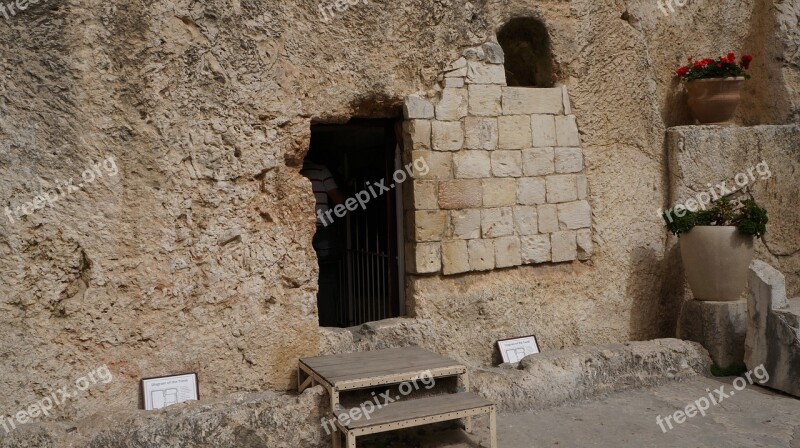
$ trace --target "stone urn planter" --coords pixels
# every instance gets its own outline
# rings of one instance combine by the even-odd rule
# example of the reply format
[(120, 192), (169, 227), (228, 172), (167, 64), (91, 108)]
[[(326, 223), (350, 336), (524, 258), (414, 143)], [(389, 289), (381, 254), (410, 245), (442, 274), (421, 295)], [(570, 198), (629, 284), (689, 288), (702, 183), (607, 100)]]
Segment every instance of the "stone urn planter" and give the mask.
[(686, 87), (688, 94), (688, 106), (695, 119), (701, 124), (721, 124), (730, 123), (733, 119), (741, 101), (741, 90), (746, 79), (745, 77), (731, 77), (727, 78), (713, 78), (692, 80), (686, 83)]
[(754, 236), (740, 233), (736, 226), (696, 226), (680, 237), (680, 250), (687, 278), (695, 299), (702, 301), (737, 301), (747, 285), (748, 270), (754, 255)]

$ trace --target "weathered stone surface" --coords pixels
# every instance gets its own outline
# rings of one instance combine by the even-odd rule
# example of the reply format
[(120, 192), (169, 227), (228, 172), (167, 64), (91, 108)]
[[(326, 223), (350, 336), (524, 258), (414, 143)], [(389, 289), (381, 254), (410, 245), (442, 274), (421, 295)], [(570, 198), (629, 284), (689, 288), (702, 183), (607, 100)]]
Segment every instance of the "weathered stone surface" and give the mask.
[(577, 201), (573, 202), (558, 204), (558, 216), (560, 228), (563, 230), (574, 230), (592, 227), (591, 226), (591, 207), (587, 201)]
[(427, 171), (424, 167), (421, 171), (416, 164), (412, 166), (412, 174), (415, 179), (435, 180), (438, 179), (448, 179), (452, 178), (452, 154), (435, 151), (412, 151), (412, 161), (420, 159), (424, 160)]
[(534, 147), (555, 147), (557, 144), (557, 140), (555, 122), (555, 117), (552, 115), (547, 115), (535, 114), (531, 116), (531, 122)]
[(491, 152), (491, 172), (494, 177), (518, 177), (522, 176), (522, 155), (520, 150), (499, 150)]
[(441, 92), (441, 97), (435, 108), (436, 120), (449, 121), (459, 120), (467, 115), (468, 107), (468, 96), (467, 89), (463, 88), (446, 88)]
[(497, 208), (486, 208), (482, 210), (482, 234), (483, 238), (494, 238), (514, 235), (513, 211), (511, 207), (499, 207)]
[(520, 241), (519, 237), (515, 236), (508, 236), (494, 239), (495, 255), (495, 264), (497, 268), (518, 266), (521, 264)]
[(435, 273), (441, 270), (441, 243), (407, 243), (405, 256), (407, 272), (415, 274), (422, 274)]
[(749, 283), (751, 293), (748, 298), (748, 315), (744, 358), (746, 366), (752, 370), (762, 365), (770, 376), (766, 386), (800, 397), (800, 298), (787, 301), (785, 279), (781, 273), (763, 261), (756, 260), (751, 264)]
[(699, 343), (708, 350), (711, 358), (717, 366), (724, 368), (736, 367), (744, 365), (744, 352), (747, 323), (747, 302), (743, 300), (734, 302), (712, 302), (693, 300), (687, 300), (683, 304), (678, 322), (677, 333), (678, 338)]
[(496, 118), (465, 117), (465, 149), (472, 149), (493, 150), (497, 148), (498, 142), (498, 126)]
[(404, 118), (408, 120), (411, 119), (430, 119), (434, 118), (434, 109), (432, 103), (426, 99), (416, 95), (409, 95), (405, 100), (403, 109), (404, 113)]
[(425, 242), (441, 241), (447, 225), (447, 212), (439, 210), (422, 210), (407, 214), (407, 230), (409, 233), (409, 237), (412, 241)]
[(507, 115), (526, 114), (563, 114), (563, 102), (562, 91), (560, 87), (552, 88), (504, 87), (502, 100), (503, 106), (503, 114)]
[(558, 219), (557, 206), (552, 204), (545, 204), (537, 206), (537, 212), (539, 220), (538, 225), (538, 229), (540, 233), (552, 233), (559, 230), (559, 224)]
[(469, 92), (469, 114), (475, 116), (489, 116), (494, 117), (501, 114), (501, 87), (494, 85), (482, 85), (474, 84), (468, 86)]
[(557, 141), (559, 147), (577, 147), (581, 146), (581, 142), (577, 124), (576, 117), (571, 115), (572, 116), (555, 116)]
[(582, 200), (587, 199), (588, 195), (588, 181), (586, 175), (580, 174), (576, 177), (577, 191), (577, 199)]
[(432, 146), (435, 151), (457, 151), (461, 149), (464, 142), (464, 133), (461, 122), (441, 121), (436, 120), (432, 122)]
[(518, 179), (517, 187), (517, 203), (523, 205), (536, 205), (546, 203), (546, 184), (545, 179), (534, 177), (525, 177)]
[(490, 239), (473, 239), (468, 241), (469, 262), (471, 271), (481, 271), (490, 270), (495, 268), (495, 257), (494, 240)]
[(443, 274), (448, 275), (457, 274), (469, 271), (470, 269), (467, 246), (467, 242), (463, 240), (442, 242), (442, 268)]
[(431, 124), (429, 120), (410, 120), (403, 123), (404, 134), (406, 141), (406, 146), (407, 150), (431, 150)]
[(575, 175), (555, 175), (546, 177), (547, 199), (547, 203), (558, 203), (569, 202), (577, 200), (577, 180)]
[(592, 256), (594, 252), (594, 246), (593, 242), (591, 229), (581, 229), (577, 231), (577, 242), (578, 260), (584, 261), (589, 260)]
[(526, 264), (535, 263), (543, 263), (551, 261), (551, 245), (550, 236), (546, 234), (541, 234), (537, 235), (521, 236), (521, 253), (522, 263)]
[(513, 209), (516, 234), (519, 235), (532, 235), (538, 233), (538, 221), (537, 208), (534, 206), (515, 206)]
[(516, 179), (510, 178), (491, 178), (481, 180), (482, 187), (483, 203), (484, 207), (488, 207), (511, 206), (516, 204), (517, 188)]
[(555, 166), (554, 161), (555, 157), (554, 152), (554, 148), (536, 148), (532, 149), (526, 149), (522, 151), (523, 163), (523, 168), (525, 176), (541, 176), (551, 174), (555, 172)]
[(461, 88), (465, 86), (464, 78), (446, 77), (442, 81), (442, 87), (446, 89), (451, 88)]
[(471, 179), (491, 177), (492, 165), (489, 152), (480, 150), (463, 150), (453, 154), (453, 169), (455, 178), (467, 178)]
[(529, 116), (525, 115), (511, 115), (509, 116), (502, 116), (498, 117), (499, 138), (499, 143), (498, 147), (501, 149), (520, 149), (532, 146), (531, 122)]
[(570, 230), (568, 231), (560, 231), (551, 234), (552, 262), (563, 262), (577, 260), (577, 253), (576, 232)]
[(480, 62), (468, 61), (466, 80), (467, 84), (488, 84), (505, 85), (506, 81), (504, 67), (500, 65), (488, 65)]
[(482, 206), (481, 195), (482, 189), (480, 180), (453, 180), (451, 181), (443, 181), (439, 183), (439, 190), (438, 195), (440, 208), (445, 210), (474, 208)]
[(502, 48), (498, 43), (494, 42), (487, 42), (482, 45), (483, 50), (486, 58), (486, 62), (493, 64), (504, 64), (504, 52)]
[(583, 169), (583, 151), (579, 148), (555, 148), (555, 167), (556, 173), (562, 174), (571, 173), (580, 173)]
[(450, 211), (451, 216), (452, 236), (453, 238), (462, 239), (469, 239), (480, 238), (481, 232), (481, 209), (464, 209), (462, 210), (454, 210)]
[(413, 199), (413, 205), (415, 210), (433, 210), (438, 209), (438, 186), (436, 181), (425, 181), (415, 180), (408, 190), (411, 191)]

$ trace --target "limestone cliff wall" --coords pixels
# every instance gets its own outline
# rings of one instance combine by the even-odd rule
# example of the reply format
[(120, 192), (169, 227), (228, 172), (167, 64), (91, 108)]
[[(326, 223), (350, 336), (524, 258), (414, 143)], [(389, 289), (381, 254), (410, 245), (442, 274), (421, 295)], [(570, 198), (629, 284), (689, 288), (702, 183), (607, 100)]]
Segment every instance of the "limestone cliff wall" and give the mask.
[[(310, 242), (314, 227), (311, 186), (297, 173), (309, 142), (310, 121), (345, 121), (351, 117), (396, 117), (404, 96), (431, 88), (439, 71), (465, 48), (486, 42), (510, 17), (539, 16), (549, 27), (560, 82), (567, 85), (583, 137), (595, 233), (595, 256), (586, 264), (521, 268), (449, 278), (431, 277), (409, 278), (413, 314), (430, 319), (449, 344), (442, 349), (478, 364), (487, 362), (494, 338), (535, 332), (545, 348), (669, 335), (681, 291), (675, 291), (675, 255), (664, 256), (666, 234), (654, 211), (666, 202), (665, 126), (686, 123), (685, 109), (670, 72), (687, 56), (746, 50), (758, 56), (749, 108), (742, 108), (742, 124), (784, 123), (797, 116), (800, 93), (798, 31), (799, 1), (746, 0), (734, 8), (722, 2), (696, 1), (665, 15), (654, 1), (589, 0), (561, 1), (408, 0), (357, 3), (323, 23), (315, 1), (129, 1), (70, 0), (41, 2), (0, 21), (0, 196), (4, 210), (0, 232), (0, 411), (11, 414), (104, 364), (114, 373), (114, 380), (58, 407), (56, 417), (75, 418), (100, 410), (135, 408), (139, 378), (169, 372), (198, 371), (204, 396), (290, 387), (297, 357), (317, 353), (319, 342), (315, 303), (317, 266)], [(52, 205), (36, 196), (50, 192)]]

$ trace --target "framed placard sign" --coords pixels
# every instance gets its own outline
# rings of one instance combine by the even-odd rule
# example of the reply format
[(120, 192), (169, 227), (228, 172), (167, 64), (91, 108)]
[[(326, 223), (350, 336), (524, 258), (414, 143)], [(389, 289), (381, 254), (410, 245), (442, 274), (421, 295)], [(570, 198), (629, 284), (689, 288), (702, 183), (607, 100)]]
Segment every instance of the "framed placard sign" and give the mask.
[(504, 363), (516, 363), (520, 361), (526, 356), (539, 353), (538, 345), (535, 336), (524, 337), (501, 340), (497, 342)]
[(160, 409), (173, 404), (194, 400), (199, 400), (199, 385), (196, 372), (178, 375), (148, 378), (141, 380), (144, 409), (149, 410)]

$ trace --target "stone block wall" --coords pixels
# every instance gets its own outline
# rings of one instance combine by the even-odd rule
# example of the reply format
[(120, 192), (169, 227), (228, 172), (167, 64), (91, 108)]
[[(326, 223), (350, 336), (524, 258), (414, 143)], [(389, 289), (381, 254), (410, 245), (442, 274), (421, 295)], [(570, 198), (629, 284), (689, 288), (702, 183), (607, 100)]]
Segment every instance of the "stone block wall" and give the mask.
[(470, 54), (484, 53), (484, 60), (468, 60), (463, 57), (450, 64), (440, 78), (442, 87), (434, 99), (414, 94), (405, 100), (404, 153), (406, 163), (423, 158), (426, 164), (406, 191), (406, 270), (413, 274), (443, 273), (447, 275), (540, 263), (586, 260), (592, 255), (591, 215), (581, 142), (576, 117), (572, 115), (566, 87), (530, 88), (506, 86), (501, 50), (497, 44), (487, 43)]

